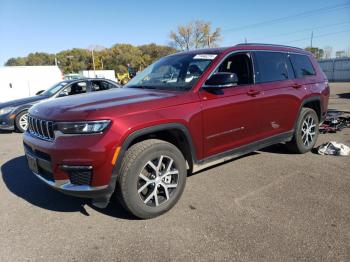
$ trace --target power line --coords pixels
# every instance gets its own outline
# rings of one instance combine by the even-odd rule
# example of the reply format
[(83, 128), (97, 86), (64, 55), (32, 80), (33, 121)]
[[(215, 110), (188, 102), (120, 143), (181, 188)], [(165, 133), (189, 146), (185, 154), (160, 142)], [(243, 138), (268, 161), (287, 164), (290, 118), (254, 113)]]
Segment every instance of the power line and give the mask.
[[(317, 35), (314, 35), (313, 37), (314, 39), (317, 38), (325, 37), (326, 36), (338, 34), (348, 32), (350, 31), (350, 29), (346, 29), (348, 30), (345, 30), (334, 32)], [(297, 42), (301, 41), (310, 40), (310, 37), (305, 37), (307, 38), (302, 38), (286, 42), (285, 43), (285, 44), (294, 43), (292, 42)]]
[(284, 22), (290, 20), (295, 20), (295, 18), (298, 18), (317, 14), (318, 13), (326, 13), (335, 11), (340, 10), (346, 8), (350, 5), (350, 3), (344, 3), (342, 4), (334, 5), (316, 9), (303, 12), (288, 16), (270, 20), (268, 20), (258, 23), (248, 25), (229, 29), (222, 30), (222, 32), (227, 32), (240, 31), (240, 30), (252, 28), (280, 22)]
[(342, 22), (331, 24), (324, 25), (315, 27), (310, 27), (306, 29), (296, 31), (288, 32), (280, 34), (276, 34), (269, 37), (259, 38), (259, 41), (256, 42), (260, 42), (264, 40), (269, 40), (269, 39), (281, 36), (289, 35), (302, 32), (309, 32), (314, 30), (326, 28), (335, 26), (339, 25), (348, 24), (350, 23), (350, 21), (345, 21), (347, 22)]

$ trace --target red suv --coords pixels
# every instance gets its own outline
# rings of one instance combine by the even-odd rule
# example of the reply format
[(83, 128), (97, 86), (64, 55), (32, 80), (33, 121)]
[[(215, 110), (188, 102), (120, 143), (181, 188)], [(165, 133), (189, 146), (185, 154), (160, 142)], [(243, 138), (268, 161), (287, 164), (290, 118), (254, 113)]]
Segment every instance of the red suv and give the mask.
[(124, 88), (113, 91), (61, 98), (38, 104), (29, 110), (29, 127), (24, 136), (24, 146), (30, 168), (38, 178), (59, 191), (74, 196), (92, 198), (93, 204), (101, 208), (107, 206), (114, 191), (125, 208), (139, 218), (150, 218), (160, 215), (174, 206), (183, 192), (188, 172), (195, 172), (204, 167), (277, 143), (283, 143), (295, 153), (309, 152), (315, 144), (318, 134), (318, 127), (327, 112), (329, 93), (328, 81), (312, 55), (301, 49), (283, 46), (256, 44), (240, 44), (229, 48), (220, 48), (182, 52), (162, 58), (134, 77)]

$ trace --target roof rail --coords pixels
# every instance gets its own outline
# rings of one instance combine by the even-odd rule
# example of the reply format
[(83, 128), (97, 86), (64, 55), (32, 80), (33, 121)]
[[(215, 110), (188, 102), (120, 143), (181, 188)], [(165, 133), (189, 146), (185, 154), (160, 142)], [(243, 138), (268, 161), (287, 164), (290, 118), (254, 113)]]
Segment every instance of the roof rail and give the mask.
[(266, 46), (270, 46), (283, 47), (292, 48), (296, 49), (303, 50), (302, 48), (291, 46), (286, 45), (274, 44), (258, 43), (241, 43), (237, 44), (237, 46), (246, 45), (255, 45)]

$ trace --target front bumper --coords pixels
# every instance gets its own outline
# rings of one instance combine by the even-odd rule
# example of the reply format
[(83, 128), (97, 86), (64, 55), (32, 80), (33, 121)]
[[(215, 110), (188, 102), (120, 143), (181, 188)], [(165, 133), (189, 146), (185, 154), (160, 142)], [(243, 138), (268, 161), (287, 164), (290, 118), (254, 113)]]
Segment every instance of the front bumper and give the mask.
[[(46, 141), (32, 136), (26, 131), (23, 136), (24, 148), (26, 154), (35, 157), (37, 164), (37, 172), (32, 171), (38, 178), (51, 187), (63, 193), (74, 196), (97, 199), (110, 197), (114, 191), (116, 179), (116, 175), (112, 175), (113, 164), (112, 163), (114, 145), (110, 142), (107, 136), (102, 135), (80, 136), (74, 136), (60, 137), (53, 141)], [(67, 167), (80, 167), (91, 167), (91, 178), (88, 183), (81, 184), (77, 184), (75, 179), (73, 180), (72, 175), (67, 169)]]

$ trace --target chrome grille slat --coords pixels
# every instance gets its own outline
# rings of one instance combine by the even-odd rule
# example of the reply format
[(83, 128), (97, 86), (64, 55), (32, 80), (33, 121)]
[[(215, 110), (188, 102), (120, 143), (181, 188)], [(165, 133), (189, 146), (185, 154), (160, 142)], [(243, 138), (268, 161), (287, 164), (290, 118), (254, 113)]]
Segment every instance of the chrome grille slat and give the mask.
[(44, 140), (53, 141), (54, 139), (54, 133), (53, 126), (54, 126), (52, 121), (49, 121), (37, 118), (32, 116), (28, 116), (29, 123), (28, 130), (29, 133), (34, 136)]

